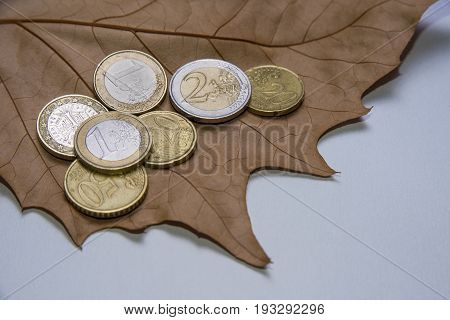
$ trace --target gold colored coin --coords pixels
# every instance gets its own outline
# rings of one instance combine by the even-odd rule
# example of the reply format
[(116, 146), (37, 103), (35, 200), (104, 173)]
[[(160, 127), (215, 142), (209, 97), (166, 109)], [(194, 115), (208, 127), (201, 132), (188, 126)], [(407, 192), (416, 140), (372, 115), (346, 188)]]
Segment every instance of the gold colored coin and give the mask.
[(65, 194), (69, 201), (80, 211), (87, 215), (97, 218), (115, 218), (127, 214), (138, 206), (143, 200), (147, 191), (147, 175), (144, 167), (140, 166), (135, 169), (124, 174), (116, 175), (105, 175), (90, 169), (84, 166), (76, 159), (67, 170), (64, 181)]
[(131, 50), (124, 50), (110, 54), (101, 61), (97, 67), (94, 74), (94, 87), (97, 95), (102, 102), (108, 107), (117, 111), (134, 114), (141, 114), (150, 110), (160, 104), (164, 97), (167, 89), (167, 78), (164, 70), (160, 63), (153, 57), (143, 52)]
[(37, 131), (39, 140), (44, 148), (50, 153), (55, 156), (66, 160), (75, 159), (75, 155), (73, 145), (74, 134), (81, 123), (87, 119), (100, 113), (108, 111), (101, 103), (87, 96), (72, 94), (56, 98), (49, 102), (40, 112), (37, 119)]
[(117, 112), (107, 112), (93, 117), (82, 124), (75, 133), (74, 142), (75, 152), (79, 159), (83, 164), (96, 171), (106, 174), (112, 174), (123, 173), (132, 169), (144, 162), (151, 149), (152, 139), (150, 132), (146, 125), (138, 117)]
[(189, 120), (177, 113), (168, 111), (153, 111), (140, 116), (141, 120), (147, 125), (151, 132), (153, 143), (151, 151), (145, 163), (151, 167), (163, 168), (178, 164), (187, 160), (193, 153), (196, 147), (197, 139), (197, 134), (194, 126)]
[(304, 97), (304, 86), (303, 82), (297, 74), (285, 68), (271, 65), (265, 65), (252, 68), (246, 71), (252, 85), (252, 95), (248, 109), (253, 113), (264, 116), (277, 116), (284, 115), (293, 111), (299, 107)]

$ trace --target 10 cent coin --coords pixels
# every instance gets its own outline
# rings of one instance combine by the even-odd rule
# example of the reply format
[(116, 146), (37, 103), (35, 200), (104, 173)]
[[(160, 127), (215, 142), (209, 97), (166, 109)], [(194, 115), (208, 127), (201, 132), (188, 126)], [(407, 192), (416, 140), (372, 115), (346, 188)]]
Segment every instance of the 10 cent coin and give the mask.
[(174, 73), (169, 86), (169, 92), (172, 103), (175, 109), (187, 117), (196, 121), (206, 123), (218, 123), (227, 121), (237, 116), (244, 111), (251, 96), (251, 86), (248, 78), (244, 72), (236, 66), (228, 62), (214, 59), (203, 59), (188, 63), (181, 67)]
[(67, 160), (74, 159), (75, 155), (73, 145), (74, 133), (82, 122), (91, 117), (107, 111), (105, 107), (97, 101), (89, 97), (81, 95), (72, 94), (56, 98), (45, 105), (39, 114), (37, 120), (37, 131), (39, 140), (44, 148), (49, 152), (55, 156)]
[(153, 143), (151, 151), (145, 163), (150, 167), (163, 168), (178, 164), (188, 159), (193, 153), (195, 149), (197, 141), (197, 134), (194, 126), (189, 120), (177, 113), (168, 111), (153, 111), (140, 116), (141, 120), (147, 125), (151, 132)]
[(304, 96), (304, 86), (303, 82), (298, 75), (288, 69), (272, 65), (253, 67), (245, 72), (249, 78), (252, 86), (252, 96), (249, 105), (249, 111), (262, 116), (277, 116), (286, 114), (293, 111), (300, 106)]
[(164, 98), (167, 88), (167, 78), (164, 70), (160, 63), (153, 57), (143, 52), (131, 50), (125, 50), (113, 53), (104, 58), (97, 67), (94, 74), (94, 85), (95, 91), (100, 100), (108, 107), (117, 111), (134, 114), (140, 114), (148, 111), (157, 106)]
[(81, 162), (93, 170), (108, 174), (122, 173), (134, 168), (143, 162), (151, 149), (152, 139), (151, 135), (145, 124), (137, 117), (117, 112), (107, 112), (93, 117), (82, 124), (76, 132), (74, 140), (75, 152)]
[(144, 167), (140, 166), (137, 168), (124, 174), (116, 175), (106, 175), (92, 170), (84, 166), (76, 159), (68, 169), (65, 176), (64, 183), (65, 194), (68, 200), (80, 211), (87, 215), (97, 218), (113, 218), (124, 215), (138, 206), (144, 198), (147, 190), (147, 175)]

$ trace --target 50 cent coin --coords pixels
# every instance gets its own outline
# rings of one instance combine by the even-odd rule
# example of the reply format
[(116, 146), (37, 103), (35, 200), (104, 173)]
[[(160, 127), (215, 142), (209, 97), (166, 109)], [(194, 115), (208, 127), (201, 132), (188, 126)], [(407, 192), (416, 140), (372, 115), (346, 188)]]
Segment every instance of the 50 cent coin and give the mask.
[(141, 166), (124, 174), (116, 175), (106, 175), (92, 170), (84, 166), (76, 159), (68, 169), (65, 176), (64, 183), (65, 194), (68, 200), (80, 211), (87, 215), (97, 218), (114, 218), (126, 214), (138, 206), (143, 200), (147, 191), (148, 182), (145, 168)]

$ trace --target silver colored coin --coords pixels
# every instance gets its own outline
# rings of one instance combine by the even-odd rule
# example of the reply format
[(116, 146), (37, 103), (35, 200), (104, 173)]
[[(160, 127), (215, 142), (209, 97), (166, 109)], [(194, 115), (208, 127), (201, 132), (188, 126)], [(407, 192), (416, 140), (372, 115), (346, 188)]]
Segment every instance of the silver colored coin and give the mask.
[(115, 119), (107, 119), (92, 126), (87, 133), (85, 142), (88, 150), (96, 157), (103, 160), (112, 161), (119, 161), (127, 158), (139, 150), (140, 143), (141, 141), (140, 134), (137, 128), (127, 121)]
[(118, 60), (109, 67), (105, 74), (105, 85), (108, 92), (115, 99), (123, 103), (129, 104), (140, 103), (148, 100), (155, 90), (156, 78), (155, 72), (148, 66), (139, 60), (133, 59), (124, 59), (122, 60)]
[(170, 82), (169, 88), (170, 98), (175, 109), (189, 118), (195, 121), (205, 123), (218, 123), (227, 121), (233, 119), (245, 110), (251, 96), (251, 85), (249, 80), (245, 73), (238, 67), (228, 62), (214, 59), (203, 59), (191, 62), (179, 68), (174, 74)]
[(117, 174), (126, 172), (136, 167), (144, 162), (151, 149), (152, 141), (151, 133), (145, 124), (140, 118), (122, 113), (116, 112), (108, 112), (93, 117), (83, 123), (78, 129), (75, 134), (74, 141), (74, 147), (76, 155), (83, 164), (95, 171), (107, 174)]
[(110, 54), (101, 61), (97, 67), (94, 74), (94, 87), (97, 95), (102, 102), (108, 107), (117, 111), (134, 114), (140, 114), (148, 111), (157, 106), (163, 99), (165, 95), (167, 87), (167, 80), (165, 72), (160, 63), (153, 57), (143, 52), (131, 50), (124, 50)]
[(100, 113), (108, 111), (107, 109), (97, 101), (87, 96), (71, 94), (59, 97), (49, 102), (41, 111), (37, 120), (37, 130), (39, 139), (44, 148), (52, 154), (60, 158), (67, 159), (74, 159), (75, 157), (73, 140), (75, 132), (82, 122)]

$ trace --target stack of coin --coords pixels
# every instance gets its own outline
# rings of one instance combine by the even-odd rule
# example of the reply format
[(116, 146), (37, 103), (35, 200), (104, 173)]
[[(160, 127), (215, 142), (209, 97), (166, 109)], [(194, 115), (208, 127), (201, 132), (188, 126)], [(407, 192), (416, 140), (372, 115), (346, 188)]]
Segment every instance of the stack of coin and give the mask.
[[(43, 147), (54, 156), (67, 160), (75, 160), (68, 168), (64, 181), (66, 198), (81, 212), (94, 218), (114, 218), (129, 213), (141, 203), (146, 195), (148, 184), (146, 172), (142, 164), (147, 163), (150, 167), (163, 168), (183, 162), (192, 154), (195, 149), (197, 138), (196, 130), (191, 122), (177, 113), (160, 111), (149, 112), (161, 103), (167, 90), (167, 78), (164, 70), (157, 60), (142, 52), (126, 50), (113, 53), (102, 60), (96, 68), (94, 76), (94, 85), (97, 96), (101, 102), (86, 96), (74, 94), (59, 97), (49, 102), (41, 111), (37, 120), (37, 130), (39, 139)], [(109, 113), (107, 108), (115, 110)]]
[(154, 57), (139, 51), (125, 50), (110, 54), (99, 63), (94, 74), (94, 88), (99, 101), (86, 96), (74, 94), (59, 97), (49, 102), (41, 111), (37, 120), (37, 130), (39, 139), (44, 148), (54, 156), (67, 160), (75, 160), (68, 168), (64, 181), (66, 198), (81, 212), (94, 218), (115, 218), (131, 212), (144, 200), (148, 185), (146, 170), (141, 164), (145, 164), (151, 168), (165, 168), (179, 164), (188, 159), (196, 149), (197, 133), (193, 124), (188, 118), (201, 123), (221, 123), (235, 118), (249, 107), (250, 112), (264, 116), (279, 116), (293, 111), (300, 105), (304, 95), (304, 86), (300, 78), (293, 72), (277, 66), (261, 66), (252, 68), (245, 72), (236, 66), (226, 61), (211, 59), (196, 60), (182, 66), (174, 73), (169, 86), (170, 98), (173, 106), (179, 113), (168, 111), (151, 111), (164, 100), (167, 89), (167, 78), (164, 69)]
[[(167, 111), (151, 111), (161, 103), (165, 96), (167, 89), (167, 78), (164, 70), (160, 63), (153, 57), (142, 52), (130, 50), (125, 50), (110, 54), (99, 63), (94, 74), (94, 83), (95, 91), (100, 100), (108, 107), (124, 114), (142, 115), (137, 119), (149, 129), (153, 142), (149, 156), (146, 148), (135, 149), (130, 144), (129, 148), (136, 152), (131, 158), (136, 160), (129, 163), (123, 162), (118, 166), (117, 171), (122, 171), (128, 167), (145, 160), (146, 165), (155, 168), (165, 168), (186, 161), (195, 149), (197, 141), (197, 134), (194, 126), (188, 119), (176, 113)], [(78, 151), (81, 159), (85, 159), (86, 164), (98, 171), (111, 171), (104, 160), (100, 161), (87, 152), (87, 147)], [(92, 130), (91, 134), (99, 131), (91, 128), (95, 121), (94, 121), (84, 129), (80, 129), (80, 134), (78, 138), (82, 141), (87, 137), (88, 131)], [(92, 140), (92, 147), (99, 148), (98, 140)], [(110, 150), (97, 150), (101, 154)], [(95, 138), (100, 137), (97, 132)], [(106, 145), (101, 142), (104, 149)]]

